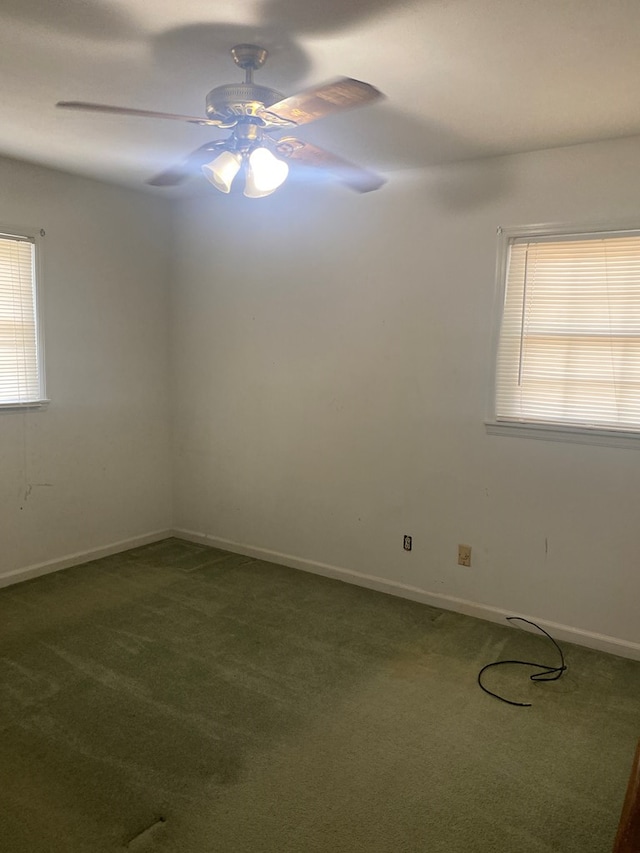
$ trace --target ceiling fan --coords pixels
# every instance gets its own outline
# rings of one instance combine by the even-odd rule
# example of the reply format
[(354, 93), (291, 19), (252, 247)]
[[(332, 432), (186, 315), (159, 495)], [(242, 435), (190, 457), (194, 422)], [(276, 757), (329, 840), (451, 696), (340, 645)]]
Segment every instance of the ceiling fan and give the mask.
[(61, 101), (56, 105), (62, 108), (183, 121), (204, 126), (211, 126), (233, 131), (226, 139), (207, 143), (194, 151), (181, 163), (152, 177), (147, 183), (156, 186), (169, 186), (179, 184), (190, 176), (194, 168), (200, 167), (209, 181), (220, 191), (229, 193), (237, 176), (245, 178), (244, 195), (253, 198), (269, 195), (285, 181), (289, 169), (288, 162), (322, 168), (334, 174), (343, 183), (360, 193), (378, 189), (385, 181), (381, 176), (314, 145), (293, 136), (276, 137), (272, 135), (342, 111), (369, 104), (382, 97), (381, 93), (371, 85), (348, 77), (342, 77), (286, 97), (273, 89), (253, 83), (253, 73), (264, 65), (269, 52), (258, 45), (242, 44), (230, 49), (233, 60), (245, 73), (245, 82), (219, 86), (210, 91), (206, 98), (206, 118), (75, 101)]

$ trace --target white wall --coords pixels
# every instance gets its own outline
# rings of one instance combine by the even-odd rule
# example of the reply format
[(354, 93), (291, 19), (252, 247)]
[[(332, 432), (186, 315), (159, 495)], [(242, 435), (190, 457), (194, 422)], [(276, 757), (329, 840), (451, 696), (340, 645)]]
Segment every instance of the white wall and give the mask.
[(168, 362), (169, 204), (161, 199), (9, 160), (0, 160), (0, 225), (44, 228), (44, 322), (49, 408), (38, 412), (0, 412), (0, 583), (32, 565), (58, 562), (73, 554), (98, 549), (171, 527), (168, 410)]
[[(178, 528), (236, 543), (238, 550), (265, 549), (327, 572), (336, 566), (446, 596), (506, 612), (526, 614), (579, 631), (619, 638), (636, 655), (640, 649), (640, 575), (637, 558), (637, 518), (640, 475), (640, 451), (487, 435), (483, 423), (491, 371), (490, 349), (497, 226), (563, 221), (586, 222), (640, 216), (640, 141), (635, 138), (433, 169), (424, 175), (398, 174), (380, 192), (360, 197), (343, 189), (289, 188), (260, 202), (214, 195), (180, 202), (175, 211), (176, 273), (172, 307), (173, 349), (175, 523)], [(473, 568), (457, 567), (457, 543), (473, 546)], [(402, 551), (402, 534), (414, 535), (413, 553)]]

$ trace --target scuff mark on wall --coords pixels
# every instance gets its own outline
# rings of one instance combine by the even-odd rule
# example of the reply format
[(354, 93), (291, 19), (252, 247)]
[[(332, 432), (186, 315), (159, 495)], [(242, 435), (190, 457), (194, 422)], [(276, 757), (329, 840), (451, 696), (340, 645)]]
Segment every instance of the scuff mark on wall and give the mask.
[(24, 502), (26, 503), (30, 496), (32, 492), (33, 488), (46, 487), (52, 487), (53, 485), (52, 483), (48, 483), (31, 483), (27, 484), (24, 495)]

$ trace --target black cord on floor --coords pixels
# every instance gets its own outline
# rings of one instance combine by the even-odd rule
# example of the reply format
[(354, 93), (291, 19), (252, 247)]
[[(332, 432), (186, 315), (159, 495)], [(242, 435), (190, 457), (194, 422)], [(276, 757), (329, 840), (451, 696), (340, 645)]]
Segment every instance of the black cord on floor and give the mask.
[(567, 668), (562, 650), (558, 644), (548, 632), (535, 623), (521, 617), (506, 617), (508, 621), (520, 621), (531, 625), (548, 637), (560, 654), (561, 663), (560, 667), (550, 667), (544, 664), (519, 660), (503, 660), (487, 664), (480, 671), (477, 678), (478, 684), (484, 692), (508, 704), (519, 707), (531, 707), (531, 703), (515, 702), (498, 695), (485, 687), (482, 682), (482, 674), (490, 668), (507, 664), (515, 664), (537, 668), (543, 670), (530, 676), (530, 680), (535, 682), (558, 680)]

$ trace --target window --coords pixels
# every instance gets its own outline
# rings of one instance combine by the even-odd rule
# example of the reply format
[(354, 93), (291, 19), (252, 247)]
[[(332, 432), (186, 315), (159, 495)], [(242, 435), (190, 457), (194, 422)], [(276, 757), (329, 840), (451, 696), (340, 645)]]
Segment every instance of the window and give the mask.
[(4, 232), (0, 230), (0, 408), (9, 408), (39, 405), (45, 402), (42, 344), (38, 320), (36, 237), (25, 234)]
[(594, 231), (583, 233), (528, 233), (522, 231), (500, 232), (498, 273), (501, 286), (501, 316), (497, 346), (493, 424), (583, 433), (640, 435), (640, 230)]

